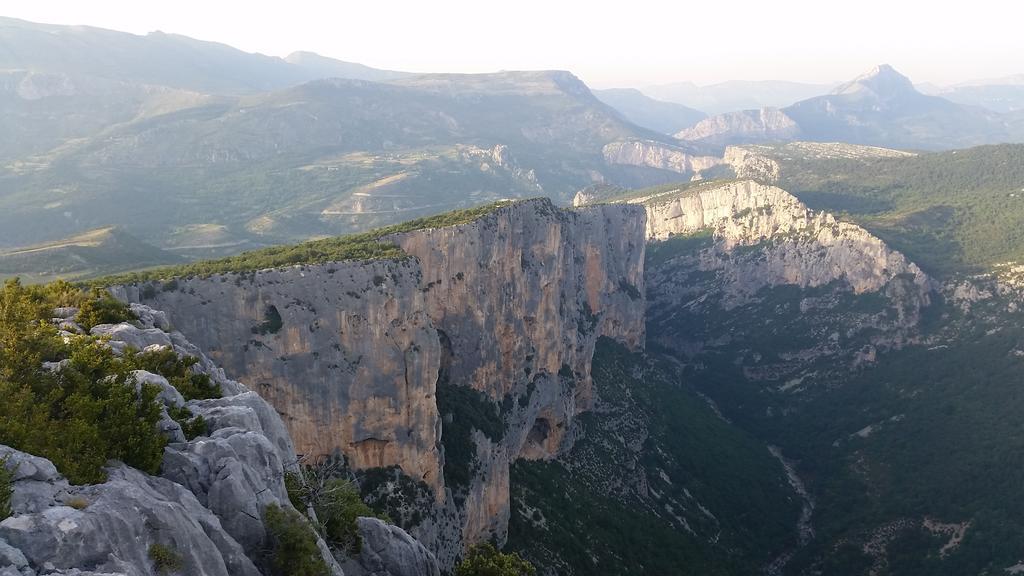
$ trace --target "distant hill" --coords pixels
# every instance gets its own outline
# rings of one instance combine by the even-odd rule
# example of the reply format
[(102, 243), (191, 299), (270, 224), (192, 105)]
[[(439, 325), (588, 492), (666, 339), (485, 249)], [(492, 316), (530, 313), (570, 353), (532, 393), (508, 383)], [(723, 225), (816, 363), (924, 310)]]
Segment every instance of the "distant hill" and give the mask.
[[(881, 65), (866, 74), (838, 87), (830, 94), (803, 100), (767, 116), (753, 111), (709, 118), (678, 136), (688, 142), (720, 146), (736, 143), (783, 141), (798, 139), (825, 142), (841, 142), (898, 148), (936, 150), (1024, 140), (1024, 116), (1016, 114), (1004, 115), (981, 108), (959, 104), (940, 97), (925, 95), (916, 90), (910, 80), (887, 65)], [(780, 133), (779, 126), (787, 129)]]
[(692, 126), (708, 116), (703, 112), (680, 104), (669, 102), (665, 102), (648, 97), (638, 90), (634, 89), (609, 89), (594, 91), (594, 95), (603, 102), (614, 108), (630, 121), (636, 125), (666, 134), (674, 134), (685, 128)]
[(304, 70), (313, 78), (340, 78), (375, 81), (385, 81), (410, 76), (409, 73), (397, 71), (376, 69), (361, 64), (343, 61), (327, 57), (311, 52), (299, 51), (286, 56), (285, 61)]
[(73, 280), (114, 273), (132, 269), (172, 264), (182, 262), (181, 258), (147, 244), (118, 228), (102, 228), (57, 241), (0, 252), (0, 279), (19, 276), (26, 282), (46, 282), (59, 278)]
[(802, 100), (827, 93), (835, 86), (827, 84), (815, 84), (781, 81), (728, 81), (706, 86), (698, 86), (691, 82), (685, 82), (645, 87), (641, 91), (650, 97), (663, 101), (681, 104), (713, 115), (742, 110), (765, 108), (781, 108)]
[(927, 90), (921, 89), (927, 94), (939, 96), (961, 104), (983, 107), (993, 111), (1003, 113), (1024, 111), (1024, 74), (1016, 75), (998, 78), (972, 81), (944, 87), (936, 86), (929, 86)]
[(245, 52), (223, 44), (198, 40), (179, 35), (154, 32), (144, 36), (84, 26), (66, 26), (42, 24), (0, 17), (0, 70), (25, 70), (82, 77), (86, 76), (139, 84), (157, 85), (198, 92), (222, 94), (243, 94), (281, 89), (319, 78), (336, 76), (356, 79), (377, 80), (396, 77), (397, 73), (334, 60), (309, 53), (294, 53), (289, 60)]
[(201, 98), (192, 106), (130, 119), (69, 140), (43, 154), (21, 160), (0, 173), (0, 247), (49, 241), (74, 233), (118, 223), (147, 242), (167, 248), (188, 245), (183, 230), (219, 230), (205, 257), (226, 254), (259, 245), (348, 232), (503, 198), (545, 195), (568, 202), (576, 190), (595, 181), (608, 180), (632, 186), (682, 178), (652, 169), (606, 165), (601, 150), (610, 142), (633, 139), (673, 142), (671, 138), (633, 125), (592, 95), (585, 85), (568, 72), (508, 72), (482, 75), (420, 75), (383, 83), (335, 79), (315, 81), (277, 91), (243, 96)]

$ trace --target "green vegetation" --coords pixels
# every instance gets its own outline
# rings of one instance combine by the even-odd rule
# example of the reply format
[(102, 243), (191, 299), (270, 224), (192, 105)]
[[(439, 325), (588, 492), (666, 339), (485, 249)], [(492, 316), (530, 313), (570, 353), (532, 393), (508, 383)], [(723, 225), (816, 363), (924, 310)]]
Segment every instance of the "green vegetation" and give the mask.
[(296, 473), (287, 473), (285, 479), (289, 500), (299, 510), (303, 510), (312, 505), (319, 523), (318, 529), (325, 541), (331, 546), (350, 555), (357, 554), (362, 546), (356, 519), (360, 517), (379, 517), (377, 513), (362, 501), (359, 488), (351, 482), (342, 478), (320, 478), (314, 472), (312, 481), (306, 482)]
[(805, 158), (797, 154), (777, 154), (782, 176), (780, 186), (796, 195), (812, 208), (834, 212), (861, 225), (909, 257), (929, 273), (940, 276), (990, 269), (994, 264), (1010, 260), (1024, 261), (1024, 145), (998, 145), (900, 158), (842, 159)]
[(12, 515), (11, 503), (11, 499), (13, 492), (13, 483), (15, 471), (8, 467), (10, 455), (0, 458), (0, 522)]
[(167, 407), (168, 415), (180, 425), (187, 440), (191, 441), (196, 438), (207, 435), (208, 431), (208, 424), (202, 416), (195, 416), (187, 406), (179, 407)]
[(139, 352), (134, 350), (127, 349), (122, 360), (134, 370), (142, 370), (163, 376), (179, 391), (186, 400), (208, 399), (222, 397), (222, 392), (217, 384), (207, 375), (192, 372), (192, 367), (198, 363), (198, 359), (190, 356), (179, 357), (173, 349), (163, 349)]
[(114, 324), (136, 320), (135, 316), (125, 304), (115, 299), (104, 291), (94, 291), (91, 298), (85, 300), (81, 305), (76, 320), (83, 329), (87, 331), (91, 330), (94, 326), (102, 324)]
[(600, 412), (580, 415), (581, 434), (571, 452), (557, 462), (516, 462), (512, 468), (513, 511), (510, 517), (509, 546), (546, 571), (568, 575), (683, 574), (756, 574), (769, 558), (792, 544), (799, 505), (786, 483), (782, 470), (762, 444), (718, 418), (702, 399), (681, 387), (669, 363), (631, 352), (603, 337), (598, 343), (593, 362), (594, 387), (600, 401)]
[(316, 533), (304, 517), (296, 511), (273, 504), (264, 509), (264, 518), (269, 544), (267, 558), (271, 576), (330, 576), (330, 571), (322, 556), (317, 544)]
[(673, 236), (664, 241), (652, 242), (648, 244), (645, 254), (645, 266), (656, 267), (681, 254), (690, 254), (711, 246), (713, 242), (713, 229), (707, 228), (691, 234)]
[(149, 547), (148, 554), (149, 558), (153, 564), (154, 570), (160, 575), (171, 574), (180, 571), (183, 567), (182, 557), (173, 548), (158, 543), (154, 543)]
[(456, 567), (454, 576), (533, 576), (537, 573), (533, 565), (515, 553), (502, 553), (489, 543), (483, 543), (474, 546), (469, 550), (465, 558)]
[[(26, 288), (13, 279), (5, 283), (0, 293), (0, 396), (5, 400), (0, 406), (0, 443), (50, 459), (73, 483), (91, 483), (104, 481), (103, 467), (108, 459), (117, 459), (142, 470), (155, 473), (160, 465), (165, 441), (155, 428), (161, 413), (155, 388), (145, 386), (137, 393), (130, 365), (115, 357), (111, 350), (90, 338), (74, 338), (66, 344), (48, 322), (50, 311), (63, 295), (62, 286)], [(43, 367), (43, 361), (67, 361), (54, 371)]]
[(410, 478), (397, 466), (366, 469), (355, 472), (363, 500), (380, 516), (408, 531), (422, 522), (424, 512), (434, 505), (434, 493), (423, 480)]
[(612, 187), (602, 188), (596, 202), (622, 202), (633, 201), (643, 198), (649, 198), (644, 204), (663, 202), (668, 198), (689, 196), (695, 194), (701, 190), (717, 187), (732, 181), (732, 179), (718, 179), (716, 180), (706, 180), (675, 182), (649, 187), (627, 190)]
[(473, 208), (449, 212), (376, 229), (368, 232), (307, 242), (294, 245), (267, 248), (217, 260), (212, 260), (171, 267), (159, 268), (95, 280), (91, 284), (99, 286), (148, 282), (195, 276), (203, 277), (222, 273), (245, 272), (303, 264), (314, 264), (350, 260), (401, 259), (407, 255), (395, 245), (381, 240), (384, 236), (428, 228), (440, 228), (472, 222), (510, 203), (503, 201)]
[(444, 433), (441, 440), (445, 451), (445, 460), (444, 473), (446, 484), (452, 488), (457, 497), (462, 497), (470, 482), (479, 463), (476, 454), (476, 444), (473, 439), (473, 430), (479, 430), (490, 440), (499, 441), (503, 436), (505, 431), (503, 421), (496, 405), (484, 394), (469, 387), (452, 383), (448, 377), (446, 368), (442, 368), (442, 372), (439, 376), (436, 395), (439, 412), (444, 419)]

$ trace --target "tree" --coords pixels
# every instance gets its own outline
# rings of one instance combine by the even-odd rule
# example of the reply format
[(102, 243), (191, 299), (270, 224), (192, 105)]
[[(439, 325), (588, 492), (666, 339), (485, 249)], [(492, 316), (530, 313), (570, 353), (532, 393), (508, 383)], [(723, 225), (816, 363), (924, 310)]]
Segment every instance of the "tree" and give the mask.
[(455, 576), (532, 576), (536, 575), (536, 570), (531, 563), (523, 559), (516, 553), (502, 553), (489, 543), (483, 543), (473, 546), (469, 551), (465, 559), (456, 567)]

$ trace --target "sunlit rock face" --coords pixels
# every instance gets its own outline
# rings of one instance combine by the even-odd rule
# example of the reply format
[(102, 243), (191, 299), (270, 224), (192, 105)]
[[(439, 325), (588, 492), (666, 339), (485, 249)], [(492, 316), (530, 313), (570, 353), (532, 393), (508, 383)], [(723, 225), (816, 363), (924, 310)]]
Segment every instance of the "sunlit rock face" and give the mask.
[[(344, 453), (353, 469), (398, 466), (408, 477), (425, 482), (435, 496), (435, 511), (413, 532), (447, 567), (469, 542), (505, 537), (509, 513), (509, 464), (519, 458), (551, 458), (572, 445), (574, 418), (594, 403), (590, 369), (597, 338), (608, 335), (635, 350), (644, 347), (644, 289), (645, 211), (639, 206), (599, 206), (563, 211), (545, 199), (509, 205), (470, 223), (444, 228), (416, 230), (381, 239), (399, 245), (410, 257), (399, 260), (340, 262), (178, 280), (173, 290), (146, 290), (144, 286), (119, 287), (114, 292), (130, 301), (142, 300), (168, 312), (171, 322), (228, 372), (251, 385), (279, 411), (300, 454)], [(495, 441), (475, 432), (476, 462), (471, 483), (455, 502), (444, 476), (443, 423), (438, 407), (439, 376), (448, 384), (472, 388), (499, 407), (505, 433)]]

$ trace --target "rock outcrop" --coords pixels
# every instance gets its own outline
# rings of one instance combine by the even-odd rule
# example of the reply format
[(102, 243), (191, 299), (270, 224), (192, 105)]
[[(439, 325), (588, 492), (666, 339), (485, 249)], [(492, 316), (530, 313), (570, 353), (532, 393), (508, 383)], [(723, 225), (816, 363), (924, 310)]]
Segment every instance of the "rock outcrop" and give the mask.
[[(147, 293), (147, 303), (167, 311), (174, 325), (232, 374), (250, 383), (281, 413), (300, 454), (342, 453), (354, 469), (397, 466), (412, 479), (426, 483), (436, 497), (435, 511), (413, 533), (436, 553), (443, 567), (450, 567), (466, 543), (505, 536), (509, 509), (508, 466), (517, 458), (550, 458), (570, 444), (575, 417), (593, 403), (590, 364), (597, 338), (607, 335), (637, 350), (644, 345), (643, 301), (644, 213), (640, 207), (600, 206), (565, 212), (544, 199), (505, 206), (473, 222), (446, 228), (417, 230), (381, 239), (398, 245), (412, 257), (393, 261), (341, 262), (178, 280), (176, 290), (145, 290), (143, 286), (123, 286), (113, 291), (125, 300), (138, 301)], [(457, 504), (444, 478), (443, 425), (437, 399), (439, 376), (452, 385), (472, 388), (501, 409), (505, 432), (499, 440), (475, 433), (475, 475)]]
[(801, 127), (783, 111), (775, 108), (763, 108), (759, 110), (747, 110), (722, 114), (704, 119), (692, 127), (682, 130), (675, 137), (683, 141), (718, 146), (724, 146), (728, 144), (793, 140), (799, 136)]
[(358, 564), (353, 562), (345, 566), (347, 576), (440, 576), (440, 570), (436, 558), (420, 543), (399, 528), (387, 524), (376, 518), (359, 518), (357, 522), (362, 544)]
[[(177, 555), (185, 573), (201, 575), (259, 575), (255, 562), (262, 555), (266, 537), (261, 514), (267, 505), (290, 506), (284, 486), (284, 471), (295, 466), (294, 448), (278, 415), (264, 400), (237, 382), (231, 381), (179, 333), (167, 333), (166, 316), (145, 306), (132, 305), (140, 324), (96, 325), (91, 333), (102, 337), (118, 355), (128, 347), (147, 349), (169, 348), (200, 359), (198, 369), (211, 377), (226, 395), (220, 399), (188, 402), (192, 413), (206, 417), (208, 434), (187, 442), (178, 424), (165, 415), (159, 426), (169, 440), (158, 478), (120, 464), (110, 466), (106, 483), (89, 486), (70, 486), (49, 461), (8, 449), (15, 467), (13, 516), (0, 524), (0, 540), (19, 550), (28, 563), (18, 568), (26, 575), (49, 569), (82, 569), (129, 574), (155, 574), (149, 555), (150, 546), (161, 545)], [(167, 407), (182, 407), (187, 403), (162, 376), (136, 370), (135, 381), (159, 387), (158, 400)]]
[[(140, 320), (134, 324), (101, 325), (92, 328), (118, 355), (127, 347), (147, 346), (148, 351), (165, 346), (180, 355), (198, 358), (196, 369), (221, 387), (224, 397), (186, 402), (164, 377), (140, 370), (133, 373), (137, 382), (159, 388), (158, 400), (167, 408), (187, 406), (191, 413), (204, 418), (207, 434), (187, 441), (179, 425), (167, 416), (158, 424), (169, 440), (158, 477), (115, 462), (108, 464), (106, 483), (78, 487), (68, 483), (50, 461), (0, 445), (0, 458), (13, 473), (12, 516), (0, 522), (0, 575), (33, 576), (38, 574), (152, 576), (160, 573), (150, 554), (158, 546), (175, 557), (183, 575), (260, 576), (268, 541), (262, 515), (269, 505), (291, 508), (284, 481), (286, 472), (295, 470), (297, 460), (292, 441), (280, 416), (265, 400), (239, 382), (226, 378), (223, 371), (178, 332), (164, 332), (170, 326), (164, 313), (136, 303), (131, 308)], [(435, 576), (440, 574), (436, 558), (404, 530), (367, 517), (357, 521), (365, 545), (361, 554), (340, 558), (363, 573), (378, 576)], [(332, 575), (342, 576), (342, 568), (325, 542), (317, 541)], [(60, 322), (73, 322), (74, 310), (58, 314)]]
[[(755, 246), (770, 240), (776, 241), (762, 250), (764, 258), (736, 273), (730, 284), (741, 295), (754, 293), (765, 285), (794, 284), (803, 287), (816, 287), (838, 281), (846, 283), (856, 293), (878, 291), (899, 275), (907, 275), (924, 294), (932, 288), (929, 278), (902, 254), (889, 248), (879, 239), (857, 225), (836, 220), (831, 214), (810, 210), (794, 196), (779, 188), (750, 181), (742, 181), (723, 185), (702, 187), (690, 193), (671, 194), (642, 199), (648, 210), (647, 237), (653, 240), (663, 240), (680, 235), (686, 236), (707, 230), (713, 232), (719, 251), (727, 253), (741, 246)], [(716, 266), (716, 262), (708, 261), (707, 266)]]
[(610, 143), (604, 146), (602, 152), (606, 163), (613, 165), (625, 165), (652, 168), (684, 174), (693, 174), (720, 164), (722, 160), (716, 157), (704, 155), (697, 155), (683, 148), (652, 141), (629, 140)]
[[(930, 304), (935, 284), (916, 265), (859, 226), (837, 220), (830, 214), (811, 210), (783, 189), (747, 181), (711, 184), (636, 199), (648, 209), (647, 235), (656, 245), (651, 249), (658, 261), (648, 266), (648, 326), (660, 344), (693, 354), (704, 348), (731, 345), (756, 332), (758, 327), (742, 321), (749, 314), (781, 314), (780, 310), (758, 311), (763, 302), (777, 302), (787, 310), (795, 304), (801, 313), (770, 320), (801, 325), (797, 328), (821, 335), (820, 342), (812, 346), (799, 342), (778, 342), (775, 363), (750, 359), (749, 377), (756, 379), (790, 377), (791, 386), (799, 386), (799, 371), (822, 355), (848, 356), (850, 366), (873, 361), (876, 348), (900, 347), (911, 339), (922, 309)], [(698, 335), (696, 330), (685, 331), (682, 327), (709, 326), (697, 318), (713, 316), (721, 332)], [(800, 292), (784, 291), (786, 286), (799, 288)]]
[(796, 157), (807, 159), (834, 159), (863, 160), (879, 158), (898, 158), (914, 156), (914, 153), (893, 149), (844, 143), (802, 142), (792, 142), (784, 144), (764, 145), (753, 144), (738, 146), (727, 146), (722, 160), (733, 169), (737, 178), (758, 180), (763, 183), (778, 183), (782, 175), (778, 159)]

